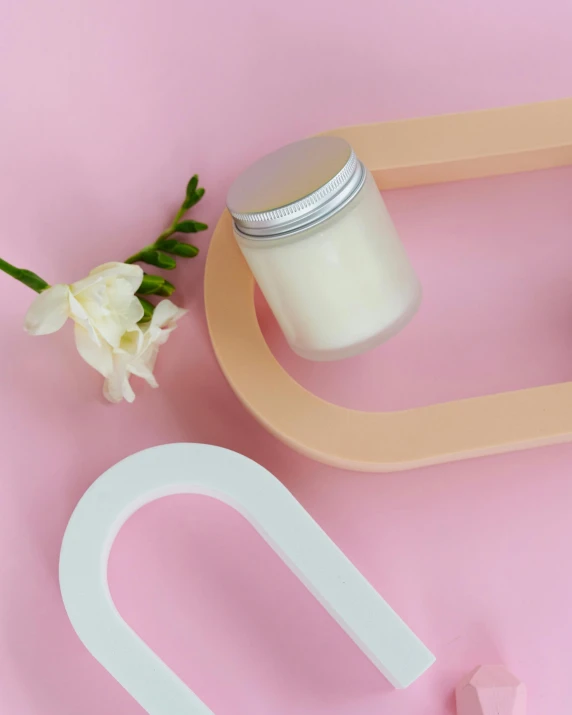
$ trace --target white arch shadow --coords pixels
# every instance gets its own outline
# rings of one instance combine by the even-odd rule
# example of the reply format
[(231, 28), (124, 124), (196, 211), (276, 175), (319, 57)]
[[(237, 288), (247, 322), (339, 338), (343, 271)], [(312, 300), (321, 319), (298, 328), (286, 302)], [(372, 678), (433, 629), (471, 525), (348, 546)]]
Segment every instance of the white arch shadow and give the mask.
[(207, 495), (223, 501), (238, 510), (256, 529), (377, 667), (397, 688), (406, 687), (433, 663), (434, 657), (280, 482), (269, 472), (244, 456), (218, 447), (198, 444), (174, 444), (153, 448), (133, 455), (108, 470), (88, 489), (73, 513), (64, 536), (60, 559), (60, 585), (65, 606), (73, 627), (89, 651), (119, 682), (150, 715), (212, 715), (212, 711), (168, 667), (123, 620), (112, 601), (107, 580), (108, 557), (115, 537), (126, 520), (143, 505), (167, 495), (190, 493)]

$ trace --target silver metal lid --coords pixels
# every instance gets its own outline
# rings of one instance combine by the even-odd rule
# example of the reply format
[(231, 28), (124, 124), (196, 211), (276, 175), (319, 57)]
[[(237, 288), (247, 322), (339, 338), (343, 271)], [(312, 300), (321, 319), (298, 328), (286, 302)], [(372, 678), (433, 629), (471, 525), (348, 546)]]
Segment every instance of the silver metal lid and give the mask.
[(365, 168), (346, 141), (336, 137), (315, 137), (288, 145), (260, 159), (239, 176), (231, 186), (227, 199), (227, 205), (239, 233), (253, 239), (275, 239), (304, 230), (328, 218), (346, 205), (362, 187), (366, 176)]

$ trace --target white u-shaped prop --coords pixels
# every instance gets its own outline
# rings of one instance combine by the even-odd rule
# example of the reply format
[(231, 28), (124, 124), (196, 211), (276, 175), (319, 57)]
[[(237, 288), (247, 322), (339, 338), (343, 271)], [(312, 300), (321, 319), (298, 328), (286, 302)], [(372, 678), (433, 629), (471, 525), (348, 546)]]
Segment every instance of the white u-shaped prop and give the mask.
[(128, 626), (114, 606), (107, 583), (107, 563), (112, 544), (120, 528), (132, 514), (145, 504), (167, 495), (190, 493), (207, 495), (223, 501), (239, 511), (280, 556), (377, 667), (397, 687), (407, 687), (435, 661), (432, 654), (380, 596), (282, 484), (269, 472), (244, 456), (218, 447), (198, 444), (174, 444), (153, 448), (133, 455), (108, 470), (88, 489), (73, 513), (64, 537), (60, 559), (60, 585), (65, 606), (73, 627), (92, 655), (104, 666), (150, 715), (213, 715), (211, 711)]

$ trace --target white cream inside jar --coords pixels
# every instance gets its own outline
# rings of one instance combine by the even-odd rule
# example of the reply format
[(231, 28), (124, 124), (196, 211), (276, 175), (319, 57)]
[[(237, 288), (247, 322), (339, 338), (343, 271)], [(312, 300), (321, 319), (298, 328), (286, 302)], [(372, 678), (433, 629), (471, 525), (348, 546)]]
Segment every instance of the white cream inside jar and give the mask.
[(233, 218), (237, 242), (257, 282), (291, 347), (298, 355), (311, 360), (334, 360), (353, 356), (376, 346), (398, 332), (415, 314), (421, 299), (420, 285), (373, 178), (357, 158), (348, 143), (336, 137), (317, 137), (292, 144), (262, 159), (244, 172), (231, 187), (227, 203)]

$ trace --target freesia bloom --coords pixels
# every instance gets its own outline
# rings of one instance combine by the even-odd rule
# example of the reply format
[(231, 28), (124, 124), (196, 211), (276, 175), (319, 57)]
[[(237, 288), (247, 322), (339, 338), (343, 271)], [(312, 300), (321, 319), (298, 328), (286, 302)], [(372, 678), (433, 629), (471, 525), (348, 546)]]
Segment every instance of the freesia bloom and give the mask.
[(25, 330), (34, 336), (57, 332), (70, 317), (74, 322), (76, 347), (82, 358), (105, 378), (104, 394), (110, 401), (133, 400), (135, 396), (129, 382), (130, 375), (138, 375), (152, 385), (158, 386), (152, 373), (159, 346), (165, 342), (175, 326), (175, 321), (185, 313), (168, 300), (159, 303), (150, 324), (138, 325), (144, 313), (141, 303), (135, 294), (142, 282), (143, 272), (140, 266), (122, 263), (108, 263), (96, 268), (84, 279), (70, 285), (55, 285), (40, 293), (31, 306), (25, 318)]
[(107, 263), (92, 270), (86, 278), (70, 285), (59, 284), (51, 287), (39, 294), (32, 304), (25, 318), (25, 330), (32, 335), (42, 335), (55, 332), (61, 328), (69, 318), (86, 331), (96, 344), (104, 341), (117, 348), (124, 333), (135, 328), (138, 322), (143, 316), (143, 308), (135, 294), (143, 279), (143, 271), (140, 266), (121, 263)]

